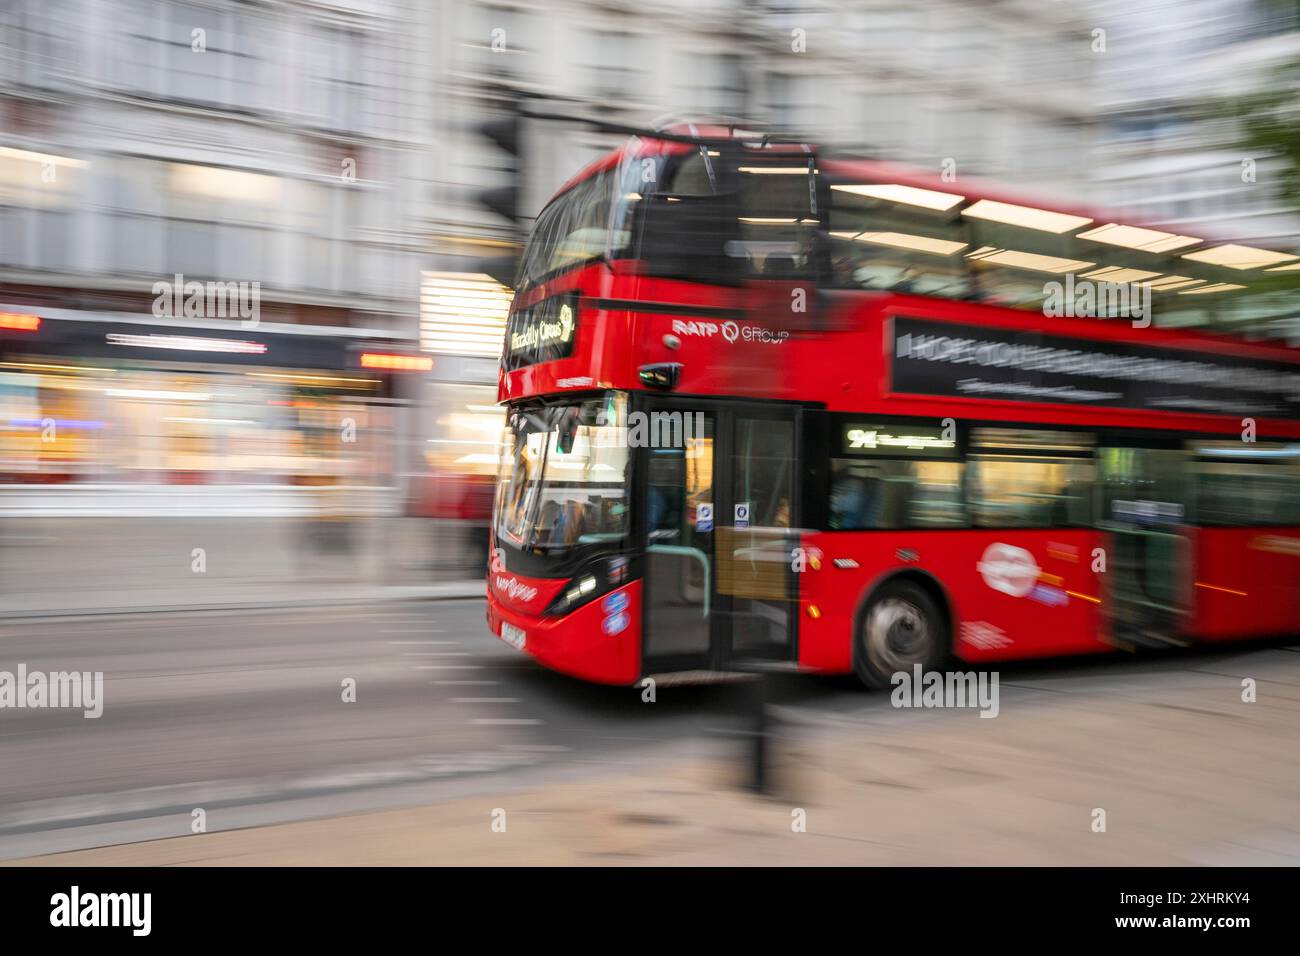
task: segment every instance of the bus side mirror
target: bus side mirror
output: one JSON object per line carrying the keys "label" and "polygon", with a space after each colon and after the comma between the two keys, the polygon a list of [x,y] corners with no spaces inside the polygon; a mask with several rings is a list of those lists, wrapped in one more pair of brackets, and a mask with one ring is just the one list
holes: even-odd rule
{"label": "bus side mirror", "polygon": [[641,382],[648,387],[666,391],[674,389],[678,381],[682,363],[657,363],[639,367],[638,372]]}

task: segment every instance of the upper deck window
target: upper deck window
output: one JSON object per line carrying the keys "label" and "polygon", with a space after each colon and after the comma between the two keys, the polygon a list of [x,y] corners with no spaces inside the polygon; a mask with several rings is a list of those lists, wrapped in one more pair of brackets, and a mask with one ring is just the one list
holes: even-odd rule
{"label": "upper deck window", "polygon": [[830,173],[829,212],[830,281],[837,287],[907,292],[1045,312],[1047,316],[1142,319],[1158,326],[1206,326],[1242,330],[1244,322],[1275,337],[1300,336],[1293,303],[1300,278],[1300,256],[1237,244],[1223,243],[1150,227],[1135,227],[1108,219],[965,195],[956,185],[934,188],[847,178],[842,167]]}
{"label": "upper deck window", "polygon": [[642,189],[637,254],[652,275],[727,284],[758,278],[792,279],[811,278],[818,269],[816,235],[821,222],[817,200],[817,171],[812,154],[773,154],[753,149],[699,149],[661,159],[653,183]]}
{"label": "upper deck window", "polygon": [[549,203],[538,217],[522,261],[515,288],[521,289],[570,268],[611,255],[618,255],[628,242],[629,234],[626,228],[611,228],[611,218],[627,199],[615,194],[616,173],[605,171],[578,183]]}

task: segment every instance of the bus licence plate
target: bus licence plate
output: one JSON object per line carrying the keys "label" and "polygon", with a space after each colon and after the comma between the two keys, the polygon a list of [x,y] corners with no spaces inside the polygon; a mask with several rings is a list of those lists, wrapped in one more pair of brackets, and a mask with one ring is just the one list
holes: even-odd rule
{"label": "bus licence plate", "polygon": [[500,636],[504,641],[517,649],[521,650],[525,647],[526,637],[526,632],[521,628],[506,622],[502,622],[500,632]]}

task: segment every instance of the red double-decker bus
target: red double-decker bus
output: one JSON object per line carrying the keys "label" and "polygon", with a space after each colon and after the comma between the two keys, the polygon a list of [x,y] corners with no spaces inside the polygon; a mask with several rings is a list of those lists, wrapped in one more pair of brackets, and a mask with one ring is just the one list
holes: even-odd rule
{"label": "red double-decker bus", "polygon": [[1300,628],[1300,354],[1282,339],[1297,309],[1300,256],[1128,224],[1102,213],[1043,203],[886,164],[822,158],[814,147],[687,125],[638,138],[580,173],[541,211],[525,252],[508,325],[498,393],[508,416],[495,509],[487,617],[492,632],[557,671],[615,685],[666,672],[727,670],[743,660],[780,660],[817,673],[855,672],[870,686],[888,686],[892,674],[956,659],[971,663],[1264,637]]}

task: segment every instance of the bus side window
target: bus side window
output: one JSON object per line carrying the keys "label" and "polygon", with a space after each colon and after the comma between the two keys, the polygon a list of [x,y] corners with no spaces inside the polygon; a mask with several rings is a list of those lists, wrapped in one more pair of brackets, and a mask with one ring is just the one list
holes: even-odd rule
{"label": "bus side window", "polygon": [[971,453],[968,460],[967,495],[973,524],[977,527],[1000,528],[1086,527],[1092,524],[1092,502],[1096,468],[1091,434],[1000,428],[975,428],[972,432]]}
{"label": "bus side window", "polygon": [[828,522],[832,530],[893,529],[931,527],[961,527],[966,524],[961,495],[962,463],[954,461],[915,461],[884,459],[867,462],[847,459],[834,459],[832,463],[831,497]]}
{"label": "bus side window", "polygon": [[1194,444],[1195,522],[1204,525],[1300,525],[1300,447],[1275,443],[1260,443],[1252,448],[1240,442],[1198,442]]}

